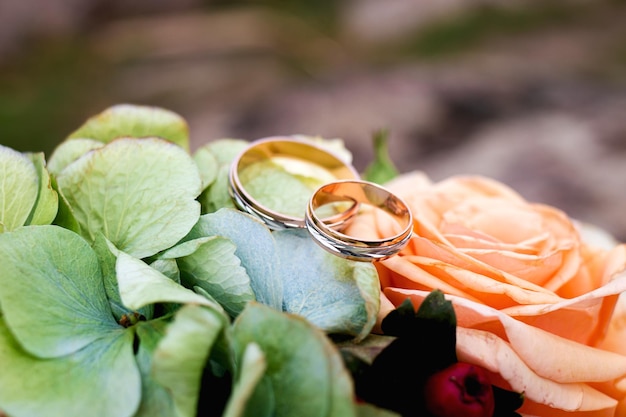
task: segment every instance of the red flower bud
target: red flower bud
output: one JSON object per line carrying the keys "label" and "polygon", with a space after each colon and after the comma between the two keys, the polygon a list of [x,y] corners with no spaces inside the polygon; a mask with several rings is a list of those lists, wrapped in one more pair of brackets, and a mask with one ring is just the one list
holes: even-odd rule
{"label": "red flower bud", "polygon": [[458,362],[432,375],[427,381],[425,387],[425,404],[428,411],[435,417],[493,417],[495,403],[493,389],[485,370],[472,364]]}

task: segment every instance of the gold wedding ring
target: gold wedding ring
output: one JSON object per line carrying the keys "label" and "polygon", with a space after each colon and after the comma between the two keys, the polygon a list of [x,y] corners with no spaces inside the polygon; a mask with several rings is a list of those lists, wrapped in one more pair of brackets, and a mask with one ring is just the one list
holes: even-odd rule
{"label": "gold wedding ring", "polygon": [[[413,225],[412,215],[406,203],[383,187],[370,182],[359,180],[341,180],[324,185],[317,189],[309,201],[305,215],[305,224],[310,234],[321,247],[338,256],[357,261],[373,261],[385,259],[396,254],[407,244],[411,237]],[[390,216],[397,222],[401,230],[398,234],[383,239],[367,240],[354,237],[342,233],[343,228],[318,217],[315,212],[325,205],[338,203],[339,202],[350,202],[370,206],[369,209],[378,209]]]}
{"label": "gold wedding ring", "polygon": [[[312,192],[319,185],[337,180],[348,179],[358,179],[359,175],[355,168],[333,153],[316,145],[312,142],[289,137],[270,137],[254,141],[235,158],[230,168],[229,175],[229,192],[236,206],[241,210],[248,213],[261,220],[270,228],[274,230],[289,228],[305,228],[305,222],[302,216],[291,214],[281,213],[277,207],[272,207],[271,202],[260,202],[261,198],[254,195],[242,182],[241,177],[245,175],[254,179],[256,171],[249,171],[261,166],[279,167],[279,169],[296,177],[305,176],[307,181],[315,183],[310,186]],[[353,202],[349,207],[335,214],[331,213],[323,219],[325,223],[340,228],[358,211],[358,204]],[[305,213],[306,200],[297,209],[299,213]],[[290,191],[287,187],[276,191],[288,196]]]}

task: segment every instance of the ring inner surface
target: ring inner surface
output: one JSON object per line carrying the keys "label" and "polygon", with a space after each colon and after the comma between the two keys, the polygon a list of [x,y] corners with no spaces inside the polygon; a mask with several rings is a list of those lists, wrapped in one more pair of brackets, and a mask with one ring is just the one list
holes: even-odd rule
{"label": "ring inner surface", "polygon": [[[314,145],[294,140],[266,139],[248,148],[240,157],[235,168],[237,174],[231,177],[239,197],[247,204],[253,207],[256,213],[266,218],[277,220],[289,226],[304,227],[303,217],[308,201],[315,190],[324,184],[342,179],[358,179],[359,175],[353,167],[331,153]],[[325,220],[342,224],[342,219],[350,214],[345,205],[339,214],[336,210],[327,210],[323,213]],[[354,214],[357,205],[353,202],[351,206]]]}
{"label": "ring inner surface", "polygon": [[[364,210],[371,209],[378,209],[393,217],[403,231],[409,229],[412,222],[412,216],[406,205],[399,199],[384,189],[362,182],[345,181],[328,184],[320,188],[310,201],[310,206],[317,217],[318,209],[330,204],[340,202],[352,202],[361,203]],[[327,221],[313,218],[318,227],[324,228],[326,233],[331,237],[356,246],[367,247],[377,247],[395,244],[400,236],[396,235],[383,239],[369,240],[358,238],[344,234],[341,229],[335,228]]]}

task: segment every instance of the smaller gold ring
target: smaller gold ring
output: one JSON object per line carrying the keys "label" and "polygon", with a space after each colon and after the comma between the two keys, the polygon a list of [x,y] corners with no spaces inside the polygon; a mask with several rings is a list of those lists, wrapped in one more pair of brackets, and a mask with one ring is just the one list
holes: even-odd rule
{"label": "smaller gold ring", "polygon": [[[343,179],[358,179],[359,175],[355,168],[333,153],[310,142],[289,137],[269,137],[254,141],[235,158],[230,166],[229,177],[229,192],[236,206],[241,210],[248,213],[261,220],[271,229],[276,230],[288,228],[305,228],[304,218],[282,213],[273,208],[263,205],[245,188],[240,179],[240,173],[254,164],[265,161],[285,161],[289,163],[311,168],[325,177],[323,181],[333,181]],[[358,210],[358,203],[353,203],[349,208],[323,219],[334,227],[342,227]],[[302,214],[306,208],[303,203]]]}
{"label": "smaller gold ring", "polygon": [[[373,261],[386,259],[396,254],[407,244],[411,237],[413,226],[412,214],[404,201],[383,187],[371,182],[359,180],[341,180],[324,185],[317,189],[309,201],[305,215],[305,224],[310,234],[319,245],[331,253],[344,258],[359,261]],[[394,218],[397,222],[401,229],[400,233],[383,239],[369,240],[360,239],[344,234],[342,230],[317,217],[316,210],[325,205],[345,201],[352,201],[364,205],[368,205],[381,210]]]}

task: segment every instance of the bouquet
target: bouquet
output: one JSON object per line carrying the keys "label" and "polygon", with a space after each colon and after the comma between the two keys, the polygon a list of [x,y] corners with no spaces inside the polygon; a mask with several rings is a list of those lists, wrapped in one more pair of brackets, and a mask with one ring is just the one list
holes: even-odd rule
{"label": "bouquet", "polygon": [[[387,156],[385,135],[375,137],[376,157],[362,178],[381,185],[405,202],[412,215],[413,234],[398,254],[372,262],[360,262],[327,252],[303,228],[274,229],[236,205],[229,187],[231,164],[250,144],[242,139],[218,139],[190,153],[187,123],[178,114],[158,108],[118,104],[93,117],[59,143],[52,154],[22,153],[0,145],[0,415],[15,417],[96,416],[100,417],[289,416],[307,417],[384,416],[617,416],[625,414],[626,374],[625,330],[626,248],[607,233],[569,218],[557,208],[530,203],[503,184],[483,177],[456,177],[434,184],[422,172],[399,174]],[[311,169],[262,160],[240,177],[260,201],[270,201],[283,212],[299,211],[314,189],[327,180]],[[398,223],[373,209],[357,212],[342,233],[375,242],[397,233]],[[349,165],[351,155],[340,140],[296,137],[335,154]]]}

